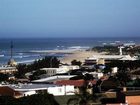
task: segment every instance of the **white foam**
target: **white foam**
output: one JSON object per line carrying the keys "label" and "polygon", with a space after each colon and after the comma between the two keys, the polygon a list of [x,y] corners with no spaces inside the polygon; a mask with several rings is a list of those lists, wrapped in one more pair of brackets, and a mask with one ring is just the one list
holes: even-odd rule
{"label": "white foam", "polygon": [[31,63],[35,61],[35,59],[33,60],[31,60],[19,61],[16,63]]}
{"label": "white foam", "polygon": [[0,55],[0,57],[4,57],[4,55]]}
{"label": "white foam", "polygon": [[89,49],[91,47],[85,46],[72,46],[67,48],[71,49]]}

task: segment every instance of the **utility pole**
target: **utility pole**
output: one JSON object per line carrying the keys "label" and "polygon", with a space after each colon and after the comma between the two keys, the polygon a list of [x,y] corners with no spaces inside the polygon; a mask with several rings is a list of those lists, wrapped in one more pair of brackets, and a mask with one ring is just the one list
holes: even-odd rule
{"label": "utility pole", "polygon": [[13,57],[13,41],[11,41],[10,50],[11,48],[11,60]]}
{"label": "utility pole", "polygon": [[10,49],[10,58],[8,64],[8,65],[12,66],[16,66],[18,64],[14,61],[13,56],[13,42],[11,40]]}

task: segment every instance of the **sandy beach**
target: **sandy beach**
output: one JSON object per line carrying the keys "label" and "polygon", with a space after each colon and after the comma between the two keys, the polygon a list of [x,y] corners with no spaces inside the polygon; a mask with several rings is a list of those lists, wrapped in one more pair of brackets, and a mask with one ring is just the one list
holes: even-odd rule
{"label": "sandy beach", "polygon": [[81,51],[76,51],[71,54],[69,54],[60,60],[61,62],[65,64],[65,63],[70,64],[71,64],[72,59],[73,60],[75,60],[79,61],[84,62],[86,58],[91,57],[94,55],[100,55],[103,53],[99,53],[94,51],[87,51],[83,50]]}

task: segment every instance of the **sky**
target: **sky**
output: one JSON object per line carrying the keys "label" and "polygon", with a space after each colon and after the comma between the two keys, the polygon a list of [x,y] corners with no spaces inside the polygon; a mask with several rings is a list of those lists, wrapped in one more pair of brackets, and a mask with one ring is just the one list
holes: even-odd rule
{"label": "sky", "polygon": [[0,38],[5,37],[5,38],[12,37],[117,37],[122,37],[140,36],[140,0],[0,0]]}

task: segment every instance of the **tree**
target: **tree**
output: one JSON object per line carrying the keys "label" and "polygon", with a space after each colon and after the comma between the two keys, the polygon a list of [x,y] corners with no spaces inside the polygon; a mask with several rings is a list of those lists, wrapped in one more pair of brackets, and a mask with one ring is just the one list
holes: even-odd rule
{"label": "tree", "polygon": [[28,72],[27,69],[27,65],[25,64],[19,64],[18,66],[17,64],[17,69],[18,71],[15,75],[16,78],[24,78],[24,74]]}
{"label": "tree", "polygon": [[46,74],[46,71],[42,70],[37,70],[37,71],[33,73],[34,74],[30,76],[30,80],[34,80],[39,79],[38,75],[39,76],[43,74]]}
{"label": "tree", "polygon": [[132,86],[139,87],[140,87],[140,79],[139,78],[135,78],[137,79],[133,80],[133,82]]}
{"label": "tree", "polygon": [[20,100],[19,98],[19,102],[22,104],[20,105],[59,105],[54,98],[54,96],[50,94],[45,93],[43,94],[37,94],[30,96],[21,98]]}
{"label": "tree", "polygon": [[7,81],[8,79],[8,75],[6,74],[0,73],[0,82],[3,81]]}
{"label": "tree", "polygon": [[72,66],[73,65],[76,65],[81,66],[82,62],[75,60],[71,61]]}
{"label": "tree", "polygon": [[15,98],[14,98],[10,96],[0,96],[0,105],[20,105]]}
{"label": "tree", "polygon": [[129,82],[131,79],[130,74],[126,72],[119,72],[114,76],[118,79],[116,80],[119,80],[121,86],[126,86],[127,82]]}
{"label": "tree", "polygon": [[94,80],[95,79],[92,74],[85,73],[87,74],[84,75],[84,79],[85,81],[90,80]]}
{"label": "tree", "polygon": [[56,101],[53,95],[45,93],[43,94],[36,94],[31,96],[23,97],[18,99],[12,98],[14,97],[4,96],[0,96],[0,105],[59,105]]}
{"label": "tree", "polygon": [[[93,91],[93,86],[90,85],[89,87],[89,81],[87,81],[93,79],[92,75],[90,78],[85,77],[87,78],[86,79],[84,85],[80,88],[81,92],[79,94],[75,94],[77,95],[73,98],[70,98],[67,103],[67,105],[89,105],[90,102],[96,102],[99,97],[100,96],[98,96],[94,93],[90,94],[87,90],[88,89],[92,89]],[[87,74],[86,76],[87,76],[91,76]]]}
{"label": "tree", "polygon": [[29,65],[25,64],[20,64],[17,66],[18,72],[14,75],[18,78],[25,78],[25,73],[35,71],[37,71],[41,68],[50,68],[50,67],[54,68],[58,68],[60,63],[60,61],[55,57],[48,57],[46,56],[45,58],[34,61],[32,64],[27,64]]}

